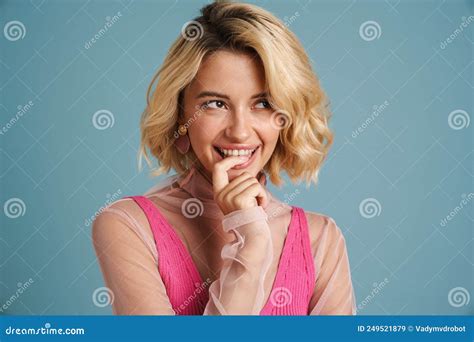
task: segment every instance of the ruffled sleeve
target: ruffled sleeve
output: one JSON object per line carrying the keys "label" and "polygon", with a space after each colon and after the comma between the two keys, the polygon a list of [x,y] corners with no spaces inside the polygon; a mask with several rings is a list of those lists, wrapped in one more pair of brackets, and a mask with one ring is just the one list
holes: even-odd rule
{"label": "ruffled sleeve", "polygon": [[[104,279],[110,295],[114,314],[123,315],[176,315],[166,292],[166,288],[157,267],[157,256],[151,231],[143,228],[148,226],[146,218],[139,207],[131,200],[124,200],[115,203],[102,212],[94,221],[92,233],[94,246]],[[258,315],[264,305],[264,281],[273,258],[273,245],[265,211],[260,206],[248,209],[236,211],[223,217],[222,224],[224,231],[234,233],[236,239],[222,247],[221,254],[223,263],[218,279],[213,282],[209,289],[209,301],[205,308],[204,315]]]}
{"label": "ruffled sleeve", "polygon": [[[124,315],[175,315],[157,266],[157,253],[152,233],[148,226],[147,218],[133,200],[121,200],[108,208],[97,217],[93,225],[92,236],[97,256],[106,284],[112,295],[111,303],[115,314]],[[220,273],[209,289],[209,300],[205,308],[204,315],[259,315],[264,305],[264,280],[270,276],[268,273],[276,252],[273,245],[267,214],[260,206],[248,209],[236,211],[223,217],[222,226],[224,231],[233,233],[235,237],[232,242],[225,244],[221,251],[222,264]],[[310,231],[312,252],[315,268],[315,287],[309,305],[310,315],[352,315],[356,313],[356,306],[345,239],[340,229],[332,219],[324,215],[308,213],[306,215]],[[270,222],[272,226],[276,223],[273,218]]]}
{"label": "ruffled sleeve", "polygon": [[258,315],[264,306],[264,280],[273,259],[273,246],[270,231],[267,220],[267,215],[261,206],[236,211],[224,216],[222,223],[224,231],[234,233],[235,239],[223,247],[221,253],[223,264],[219,277],[209,288],[209,299],[203,315]]}

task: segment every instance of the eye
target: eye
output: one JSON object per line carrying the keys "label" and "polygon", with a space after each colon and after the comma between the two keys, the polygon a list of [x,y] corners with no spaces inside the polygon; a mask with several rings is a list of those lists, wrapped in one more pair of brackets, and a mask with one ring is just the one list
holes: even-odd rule
{"label": "eye", "polygon": [[262,99],[258,101],[255,107],[255,108],[260,109],[267,109],[271,108],[270,104],[266,99]]}
{"label": "eye", "polygon": [[209,100],[211,101],[207,101],[203,104],[202,108],[207,109],[205,108],[216,109],[225,109],[226,103],[220,100]]}

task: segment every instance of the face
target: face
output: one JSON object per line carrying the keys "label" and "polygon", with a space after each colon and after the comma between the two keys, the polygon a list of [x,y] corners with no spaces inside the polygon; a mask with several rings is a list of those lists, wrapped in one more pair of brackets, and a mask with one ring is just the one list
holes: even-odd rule
{"label": "face", "polygon": [[184,117],[180,124],[187,124],[191,146],[204,169],[211,175],[215,163],[230,155],[242,154],[251,155],[247,162],[236,166],[228,171],[229,181],[246,171],[255,177],[271,157],[279,138],[279,130],[271,123],[273,110],[268,103],[265,91],[265,79],[263,66],[258,58],[248,54],[219,51],[206,57],[202,63],[195,79],[184,91]]}

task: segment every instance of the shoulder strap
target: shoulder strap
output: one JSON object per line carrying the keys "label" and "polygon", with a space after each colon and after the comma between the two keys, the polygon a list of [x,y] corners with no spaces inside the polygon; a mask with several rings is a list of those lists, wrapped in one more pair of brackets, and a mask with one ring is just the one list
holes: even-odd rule
{"label": "shoulder strap", "polygon": [[171,265],[173,264],[183,266],[195,282],[200,282],[200,275],[191,256],[176,232],[157,207],[152,201],[145,196],[130,196],[142,209],[147,217],[149,223],[152,230],[158,254],[158,262],[160,270],[166,273],[175,271]]}
{"label": "shoulder strap", "polygon": [[150,199],[145,196],[130,196],[143,210],[147,218],[153,233],[154,238],[158,254],[158,267],[175,311],[183,301],[187,299],[196,297],[189,306],[184,310],[184,314],[196,314],[203,311],[208,299],[208,293],[204,291],[197,298],[195,286],[200,286],[203,282],[199,272],[191,256],[176,232],[157,207]]}
{"label": "shoulder strap", "polygon": [[302,246],[303,248],[303,255],[305,262],[307,266],[307,272],[308,278],[311,282],[309,283],[308,300],[310,300],[314,290],[315,284],[315,270],[314,259],[312,253],[310,233],[309,230],[310,228],[307,222],[306,215],[303,209],[298,207],[294,207],[298,215],[298,222],[300,233]]}

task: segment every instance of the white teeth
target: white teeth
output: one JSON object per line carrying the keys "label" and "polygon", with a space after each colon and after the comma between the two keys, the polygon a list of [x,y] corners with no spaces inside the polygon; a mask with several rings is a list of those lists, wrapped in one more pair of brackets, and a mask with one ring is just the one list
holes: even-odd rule
{"label": "white teeth", "polygon": [[237,150],[230,150],[219,148],[220,152],[225,156],[244,156],[251,155],[255,150],[256,149],[248,150],[243,150],[245,149]]}

